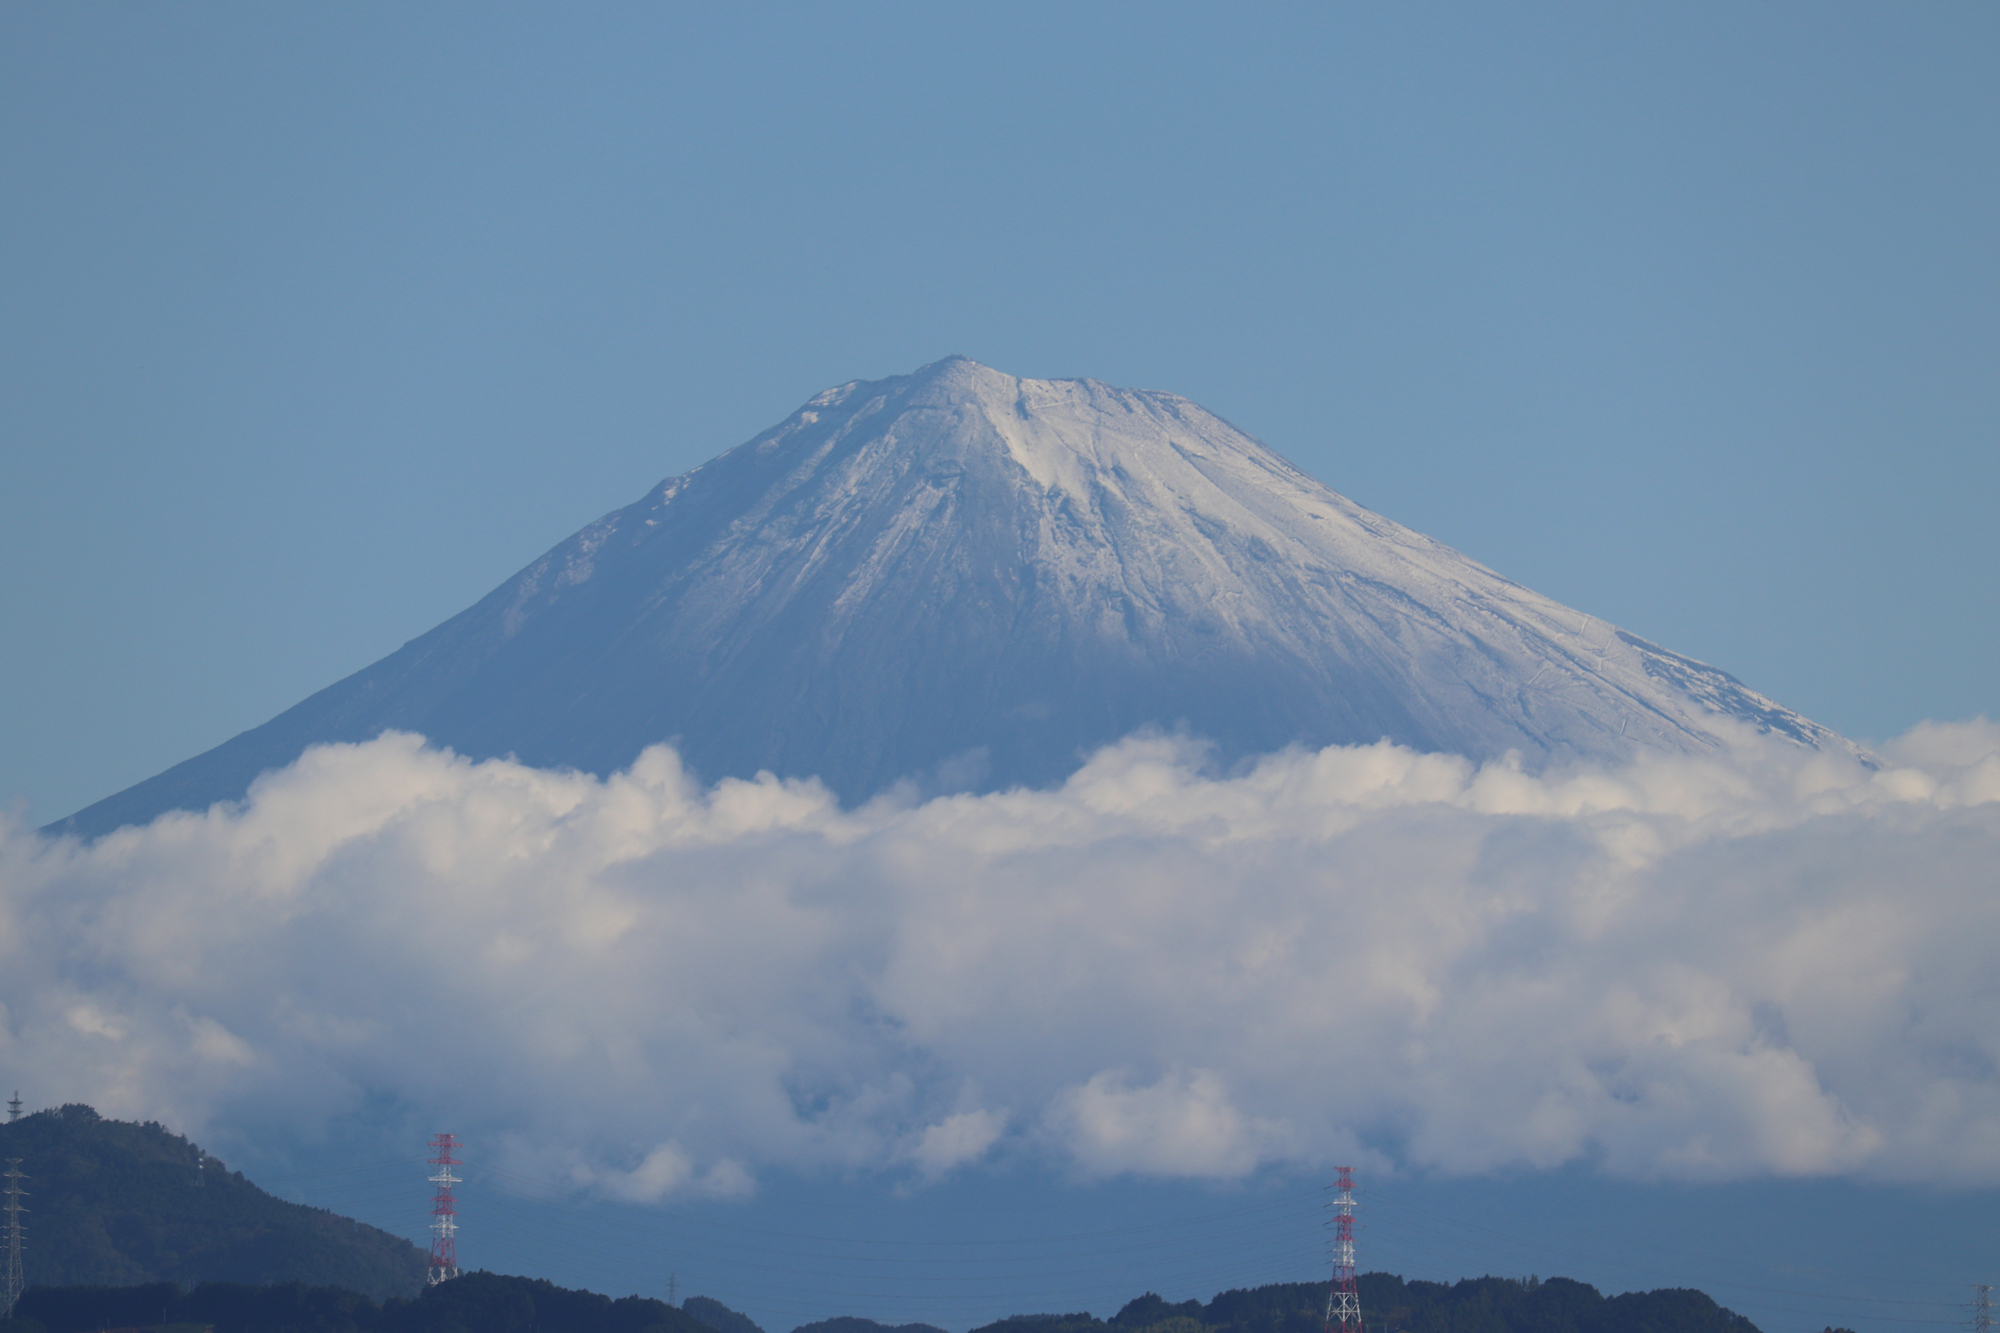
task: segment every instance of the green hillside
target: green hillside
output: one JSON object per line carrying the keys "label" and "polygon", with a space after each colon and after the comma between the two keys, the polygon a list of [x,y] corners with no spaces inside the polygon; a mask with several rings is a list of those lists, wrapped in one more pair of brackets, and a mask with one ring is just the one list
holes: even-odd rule
{"label": "green hillside", "polygon": [[[1366,1333],[1758,1333],[1752,1322],[1723,1308],[1698,1290],[1672,1289],[1605,1297],[1591,1286],[1567,1279],[1513,1279],[1486,1277],[1445,1284],[1370,1272],[1357,1278]],[[980,1328],[973,1333],[1322,1333],[1328,1286],[1324,1281],[1229,1290],[1206,1302],[1169,1303],[1151,1293],[1131,1301],[1107,1322],[1086,1313],[1015,1316]]]}
{"label": "green hillside", "polygon": [[425,1279],[426,1254],[402,1238],[327,1211],[274,1198],[183,1138],[154,1123],[140,1124],[102,1119],[90,1106],[71,1104],[0,1125],[0,1158],[20,1158],[27,1177],[25,1275],[30,1286],[124,1286],[164,1281],[188,1285],[202,1281],[266,1284],[292,1281],[345,1288],[375,1298],[415,1294]]}
{"label": "green hillside", "polygon": [[[261,1288],[209,1283],[186,1293],[169,1284],[119,1288],[32,1288],[22,1299],[15,1330],[0,1321],[0,1333],[86,1333],[107,1328],[259,1333],[709,1333],[762,1333],[751,1320],[706,1297],[691,1297],[684,1310],[634,1295],[620,1299],[556,1287],[548,1281],[480,1272],[424,1290],[415,1300],[391,1299],[378,1304],[351,1292],[292,1283]],[[1367,1333],[1757,1333],[1755,1327],[1695,1290],[1667,1290],[1606,1297],[1585,1284],[1567,1280],[1471,1279],[1448,1285],[1370,1273],[1359,1279]],[[1108,1321],[1087,1313],[1017,1316],[984,1326],[980,1333],[1321,1333],[1327,1284],[1315,1282],[1226,1291],[1211,1301],[1171,1304],[1152,1294],[1134,1299]],[[887,1326],[865,1318],[841,1317],[802,1327],[832,1333],[944,1333],[928,1325]]]}
{"label": "green hillside", "polygon": [[[703,1324],[661,1301],[635,1296],[616,1299],[590,1292],[564,1289],[544,1280],[476,1272],[425,1290],[414,1299],[391,1298],[379,1305],[354,1292],[289,1283],[259,1287],[212,1282],[184,1292],[170,1284],[129,1287],[30,1288],[17,1310],[22,1333],[91,1333],[103,1329],[212,1329],[214,1333],[705,1333]],[[0,1333],[15,1333],[1,1320]]]}

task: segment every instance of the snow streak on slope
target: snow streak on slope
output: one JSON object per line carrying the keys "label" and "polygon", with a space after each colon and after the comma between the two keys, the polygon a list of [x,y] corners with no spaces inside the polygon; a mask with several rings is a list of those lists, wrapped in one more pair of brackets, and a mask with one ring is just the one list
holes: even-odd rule
{"label": "snow streak on slope", "polygon": [[410,729],[464,753],[610,773],[670,737],[703,776],[816,775],[849,801],[910,777],[932,787],[1040,784],[1062,779],[1093,748],[1150,725],[1209,737],[1224,762],[1289,746],[1392,742],[1485,760],[1516,749],[1533,765],[1714,749],[1720,721],[1746,722],[1810,746],[1847,743],[1721,673],[1553,602],[1338,495],[1197,405],[1170,394],[1116,389],[1093,381],[1025,381],[957,357],[900,378],[822,392],[781,425],[578,533],[465,613],[262,727],[83,813],[72,826],[83,833],[241,794],[258,771],[288,763],[308,744]]}

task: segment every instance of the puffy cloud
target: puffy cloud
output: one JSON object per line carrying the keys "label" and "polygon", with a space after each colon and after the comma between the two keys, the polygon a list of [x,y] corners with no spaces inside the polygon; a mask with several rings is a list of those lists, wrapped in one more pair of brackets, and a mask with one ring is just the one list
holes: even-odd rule
{"label": "puffy cloud", "polygon": [[0,1057],[46,1100],[74,1099],[204,1132],[314,1123],[384,1105],[508,1148],[515,1169],[630,1199],[746,1192],[768,1167],[890,1170],[929,1180],[999,1154],[1054,1154],[1080,1172],[1228,1177],[1271,1163],[1346,1160],[1460,1174],[1588,1161],[1622,1177],[1696,1179],[1822,1174],[1955,1183],[2000,1181],[2000,726],[1924,725],[1885,748],[1881,769],[1745,737],[1730,754],[1544,774],[1379,746],[1279,754],[1231,776],[1208,773],[1193,742],[1140,736],[1097,754],[1062,788],[841,808],[815,783],[692,782],[666,747],[609,779],[461,759],[407,735],[318,749],[259,782],[244,806],[171,816],[87,844],[0,829]]}
{"label": "puffy cloud", "polygon": [[936,1179],[956,1168],[983,1157],[1006,1129],[1007,1115],[987,1108],[953,1114],[923,1129],[909,1149],[909,1157],[927,1178]]}
{"label": "puffy cloud", "polygon": [[586,1163],[576,1162],[568,1177],[573,1185],[597,1187],[610,1196],[632,1202],[653,1203],[669,1195],[689,1191],[708,1197],[740,1197],[754,1192],[754,1180],[742,1164],[732,1159],[720,1159],[699,1174],[686,1155],[672,1143],[656,1145],[634,1168],[628,1171],[594,1169]]}
{"label": "puffy cloud", "polygon": [[1122,1070],[1096,1073],[1085,1083],[1057,1094],[1049,1118],[1084,1167],[1098,1173],[1130,1172],[1160,1175],[1230,1177],[1244,1174],[1258,1166],[1260,1142],[1278,1139],[1269,1126],[1248,1124],[1213,1071],[1172,1071],[1151,1085],[1133,1088]]}

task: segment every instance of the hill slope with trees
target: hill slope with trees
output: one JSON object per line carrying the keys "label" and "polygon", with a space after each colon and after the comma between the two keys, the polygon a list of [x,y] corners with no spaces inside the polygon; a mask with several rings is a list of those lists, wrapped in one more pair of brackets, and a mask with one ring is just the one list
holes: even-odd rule
{"label": "hill slope with trees", "polygon": [[[1759,1333],[1749,1320],[1723,1308],[1698,1290],[1672,1289],[1605,1297],[1593,1287],[1568,1279],[1514,1279],[1485,1277],[1444,1284],[1370,1272],[1357,1278],[1366,1333]],[[1135,1299],[1106,1321],[1087,1313],[1016,1316],[983,1326],[972,1333],[1323,1333],[1327,1284],[1323,1281],[1227,1290],[1208,1302],[1170,1303],[1151,1293]]]}
{"label": "hill slope with trees", "polygon": [[[616,1299],[595,1293],[561,1288],[545,1280],[477,1272],[425,1289],[414,1299],[391,1298],[379,1305],[353,1291],[291,1283],[259,1287],[210,1282],[185,1292],[169,1283],[117,1288],[89,1287],[33,1288],[23,1295],[17,1312],[22,1333],[92,1333],[96,1330],[210,1329],[215,1333],[706,1333],[704,1325],[660,1300],[632,1296]],[[1,1320],[0,1333],[15,1333]]]}
{"label": "hill slope with trees", "polygon": [[[378,1304],[354,1292],[292,1283],[262,1287],[207,1283],[187,1293],[169,1283],[121,1288],[34,1288],[23,1297],[14,1329],[0,1321],[0,1333],[84,1333],[114,1327],[124,1330],[210,1329],[214,1333],[722,1333],[763,1333],[750,1319],[706,1297],[691,1297],[683,1309],[634,1295],[622,1299],[559,1288],[544,1280],[479,1272],[424,1290],[415,1300],[394,1298]],[[1754,1325],[1695,1290],[1666,1290],[1605,1297],[1589,1285],[1564,1279],[1470,1279],[1448,1285],[1368,1273],[1360,1282],[1367,1333],[1758,1333]],[[1087,1313],[1014,1316],[985,1326],[972,1333],[1323,1333],[1324,1281],[1225,1291],[1209,1302],[1170,1303],[1151,1293],[1129,1302],[1108,1321]],[[793,1333],[825,1330],[843,1333],[944,1333],[927,1324],[889,1326],[854,1316],[805,1324]]]}
{"label": "hill slope with trees", "polygon": [[0,1159],[21,1158],[28,1193],[24,1269],[29,1286],[125,1286],[157,1282],[191,1285],[203,1281],[261,1284],[292,1282],[344,1288],[375,1300],[416,1294],[425,1279],[426,1255],[406,1239],[325,1210],[281,1200],[265,1192],[183,1137],[155,1123],[138,1124],[104,1119],[88,1106],[72,1103],[0,1125]]}
{"label": "hill slope with trees", "polygon": [[[392,1298],[379,1305],[353,1292],[293,1283],[259,1288],[209,1283],[186,1293],[170,1284],[117,1288],[32,1289],[22,1298],[15,1330],[0,1321],[0,1333],[85,1333],[113,1327],[123,1330],[210,1329],[215,1333],[720,1333],[763,1333],[751,1320],[706,1297],[691,1297],[684,1309],[635,1295],[620,1299],[557,1287],[547,1281],[479,1272],[425,1290],[414,1300]],[[1754,1325],[1695,1290],[1665,1290],[1606,1297],[1590,1286],[1569,1280],[1478,1278],[1447,1285],[1369,1273],[1359,1279],[1367,1333],[1758,1333]],[[1170,1303],[1151,1293],[1134,1299],[1108,1320],[1085,1313],[1016,1316],[986,1325],[972,1333],[1323,1333],[1324,1281],[1225,1291],[1209,1302]],[[892,1329],[871,1320],[842,1316],[798,1329],[871,1333]],[[922,1324],[894,1328],[944,1333]]]}

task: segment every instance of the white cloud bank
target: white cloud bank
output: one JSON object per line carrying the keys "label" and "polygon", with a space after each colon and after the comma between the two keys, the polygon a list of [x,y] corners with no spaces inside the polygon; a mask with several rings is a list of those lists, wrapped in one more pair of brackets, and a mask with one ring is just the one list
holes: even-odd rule
{"label": "white cloud bank", "polygon": [[928,1180],[999,1153],[1051,1155],[1081,1172],[1231,1177],[1273,1162],[1351,1161],[1461,1173],[1589,1160],[1625,1177],[1703,1179],[1827,1173],[1913,1181],[2000,1183],[2000,726],[1923,726],[1889,747],[1882,770],[1747,739],[1733,755],[1541,776],[1382,746],[1279,755],[1234,778],[1206,777],[1187,742],[1139,738],[1102,752],[1061,789],[841,810],[814,784],[695,785],[663,747],[611,780],[459,759],[405,735],[317,750],[260,782],[243,808],[173,816],[84,845],[0,828],[0,1065],[42,1095],[192,1130],[307,1124],[383,1101],[472,1138],[515,1144],[515,1162],[624,1198],[743,1193],[769,1167],[884,1169]]}

